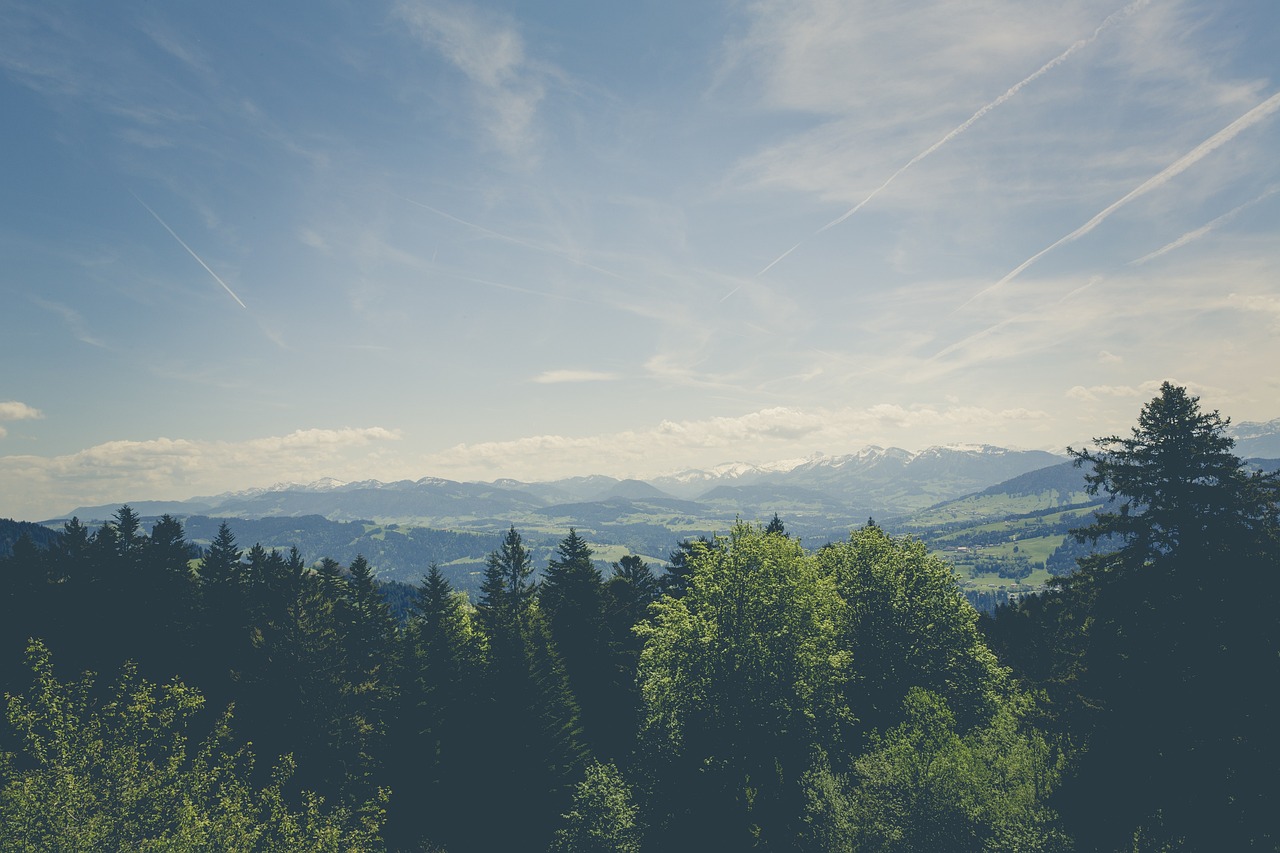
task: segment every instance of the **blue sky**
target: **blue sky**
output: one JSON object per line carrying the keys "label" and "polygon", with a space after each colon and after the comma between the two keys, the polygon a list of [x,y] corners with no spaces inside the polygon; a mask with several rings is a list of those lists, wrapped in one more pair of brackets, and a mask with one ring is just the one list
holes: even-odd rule
{"label": "blue sky", "polygon": [[0,3],[1,153],[0,516],[47,518],[84,503],[178,497],[318,478],[538,479],[589,473],[646,476],[694,466],[852,452],[869,443],[907,447],[971,441],[1052,450],[1128,426],[1162,379],[1180,382],[1238,421],[1280,417],[1280,7],[1259,2],[1001,2],[895,4],[825,0],[686,3]]}

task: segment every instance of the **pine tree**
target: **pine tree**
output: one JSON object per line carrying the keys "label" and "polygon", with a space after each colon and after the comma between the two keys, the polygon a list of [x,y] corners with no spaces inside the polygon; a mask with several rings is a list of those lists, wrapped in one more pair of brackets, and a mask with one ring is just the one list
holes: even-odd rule
{"label": "pine tree", "polygon": [[533,572],[532,560],[519,534],[512,525],[499,549],[488,556],[481,590],[481,596],[477,609],[481,622],[491,634],[504,622],[517,621],[533,600],[536,593],[536,585],[531,579]]}
{"label": "pine tree", "polygon": [[555,818],[568,805],[570,782],[585,759],[576,703],[546,623],[537,606],[530,558],[513,526],[500,549],[489,556],[477,613],[486,643],[485,665],[479,682],[475,721],[483,735],[476,744],[472,775],[460,782],[483,801],[480,791],[495,790],[520,792],[502,803],[506,821],[498,823],[477,815],[472,842],[476,850],[523,848],[540,849],[549,842]]}
{"label": "pine tree", "polygon": [[387,836],[392,845],[411,850],[430,843],[461,851],[471,830],[473,808],[485,799],[481,790],[472,790],[464,783],[472,774],[475,757],[472,745],[486,734],[475,725],[478,664],[476,643],[464,596],[457,594],[434,563],[418,588],[410,618],[401,638],[404,667],[403,690],[396,726],[389,739],[396,746],[388,758],[388,783],[395,793],[389,810]]}
{"label": "pine tree", "polygon": [[573,528],[559,544],[556,557],[551,560],[539,593],[539,604],[568,677],[569,685],[581,709],[582,724],[589,744],[597,755],[614,757],[624,750],[630,721],[626,715],[618,716],[620,702],[625,709],[625,696],[618,696],[618,684],[604,613],[604,589],[600,573],[594,566],[591,549]]}
{"label": "pine tree", "polygon": [[1280,804],[1272,773],[1280,757],[1280,736],[1272,722],[1280,713],[1275,686],[1280,678],[1280,531],[1276,522],[1280,484],[1274,476],[1247,473],[1218,412],[1205,412],[1186,390],[1164,382],[1159,395],[1144,407],[1129,437],[1097,438],[1098,451],[1074,451],[1078,464],[1093,466],[1086,476],[1092,492],[1108,494],[1111,507],[1076,535],[1091,540],[1114,534],[1123,544],[1114,553],[1084,558],[1078,573],[1062,580],[1043,611],[1063,621],[1047,628],[1056,642],[1062,681],[1076,689],[1061,708],[1061,721],[1073,738],[1090,743],[1062,794],[1063,810],[1073,820],[1082,848],[1112,848],[1140,835],[1153,845],[1181,838],[1190,849],[1249,849],[1277,843],[1273,816]]}

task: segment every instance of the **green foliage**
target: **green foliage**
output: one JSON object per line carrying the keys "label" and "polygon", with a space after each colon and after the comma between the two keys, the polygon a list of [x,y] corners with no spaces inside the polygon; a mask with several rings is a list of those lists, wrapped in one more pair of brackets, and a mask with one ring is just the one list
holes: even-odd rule
{"label": "green foliage", "polygon": [[593,762],[586,767],[584,780],[577,784],[571,811],[563,816],[565,825],[557,831],[551,849],[552,853],[640,853],[642,837],[638,807],[633,801],[630,788],[613,764]]}
{"label": "green foliage", "polygon": [[1231,452],[1235,441],[1224,432],[1229,422],[1216,412],[1201,412],[1198,398],[1165,381],[1158,396],[1145,405],[1129,437],[1110,436],[1094,439],[1100,450],[1070,451],[1079,465],[1090,464],[1093,470],[1085,476],[1091,494],[1106,492],[1117,509],[1097,514],[1094,523],[1079,532],[1080,538],[1119,537],[1123,542],[1119,556],[1095,559],[1093,565],[1113,565],[1116,559],[1129,562],[1148,560],[1174,551],[1181,546],[1210,549],[1273,524],[1280,483],[1274,475],[1245,474],[1243,461]]}
{"label": "green foliage", "polygon": [[645,706],[642,734],[655,768],[664,805],[676,814],[665,832],[688,843],[710,843],[725,830],[742,834],[720,839],[730,847],[753,839],[778,842],[790,832],[788,825],[797,810],[793,800],[810,744],[835,738],[844,713],[838,692],[850,657],[834,645],[840,603],[833,584],[793,540],[739,523],[727,538],[712,545],[696,542],[690,547],[691,584],[683,598],[662,598],[654,607],[654,622],[638,626],[646,641],[641,657],[639,677]]}
{"label": "green foliage", "polygon": [[205,701],[198,692],[178,682],[158,687],[139,678],[133,665],[127,665],[107,698],[98,700],[90,677],[64,684],[54,677],[48,650],[34,642],[28,652],[34,683],[26,696],[7,695],[7,722],[18,741],[0,769],[0,848],[17,851],[73,850],[78,851],[352,851],[380,849],[381,802],[372,800],[356,810],[329,808],[313,795],[305,795],[297,809],[287,803],[282,790],[293,768],[290,759],[283,760],[266,788],[252,785],[253,755],[245,748],[233,747],[229,712],[218,719],[210,735],[196,747],[189,743],[189,725]]}
{"label": "green foliage", "polygon": [[509,531],[499,549],[490,554],[487,560],[480,600],[477,607],[481,620],[491,632],[499,630],[500,625],[517,621],[532,601],[536,593],[536,583],[531,579],[534,572],[530,555],[514,525]]}
{"label": "green foliage", "polygon": [[905,695],[911,688],[924,688],[942,696],[966,729],[991,716],[1005,687],[1008,676],[977,631],[977,614],[959,591],[949,565],[929,555],[923,543],[907,538],[895,539],[876,526],[870,525],[852,533],[848,541],[823,548],[815,555],[825,574],[832,577],[844,603],[839,624],[839,646],[852,652],[852,668],[844,690],[850,709],[859,718],[862,738],[872,729],[883,730],[897,724]]}
{"label": "green foliage", "polygon": [[1053,590],[997,612],[989,631],[1024,680],[1051,698],[1046,722],[1079,748],[1055,800],[1081,849],[1275,849],[1280,840],[1274,820],[1280,801],[1273,770],[1280,759],[1280,740],[1273,722],[1280,710],[1275,684],[1280,682],[1280,532],[1276,525],[1278,484],[1273,477],[1246,474],[1218,412],[1206,413],[1186,390],[1166,383],[1142,411],[1129,436],[1097,439],[1098,450],[1073,452],[1079,462],[1093,467],[1087,479],[1093,493],[1108,495],[1110,507],[1077,535],[1089,542],[1113,539],[1114,551],[1082,557],[1078,573],[1056,580]]}
{"label": "green foliage", "polygon": [[990,722],[968,733],[958,732],[956,719],[940,696],[915,687],[904,700],[903,723],[872,740],[872,749],[854,763],[855,787],[848,793],[849,815],[840,828],[849,833],[847,849],[865,851],[1016,851],[1070,850],[1068,840],[1055,825],[1055,815],[1043,805],[1043,799],[1057,781],[1059,764],[1041,734],[1023,729],[1019,707],[1005,704]]}

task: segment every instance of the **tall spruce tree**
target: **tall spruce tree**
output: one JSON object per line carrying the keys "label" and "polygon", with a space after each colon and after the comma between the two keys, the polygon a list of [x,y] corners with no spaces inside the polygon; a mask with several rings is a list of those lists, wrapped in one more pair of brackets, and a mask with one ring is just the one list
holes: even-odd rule
{"label": "tall spruce tree", "polygon": [[1093,466],[1087,477],[1092,491],[1107,494],[1111,505],[1076,535],[1087,540],[1114,535],[1123,543],[1116,552],[1082,559],[1079,573],[1060,581],[1060,604],[1040,609],[1069,623],[1046,628],[1058,643],[1059,671],[1075,689],[1060,720],[1073,738],[1088,745],[1060,796],[1064,813],[1071,820],[1082,849],[1111,849],[1141,836],[1145,845],[1184,844],[1191,849],[1269,849],[1280,842],[1274,816],[1280,809],[1280,794],[1272,776],[1280,758],[1280,737],[1273,722],[1280,714],[1280,578],[1276,477],[1248,473],[1218,412],[1202,412],[1197,398],[1167,382],[1142,411],[1129,437],[1108,436],[1097,440],[1098,450],[1073,451],[1079,464]]}
{"label": "tall spruce tree", "polygon": [[488,735],[475,725],[478,649],[465,597],[455,592],[437,565],[433,564],[417,589],[410,617],[401,636],[404,677],[399,712],[390,741],[396,747],[388,757],[389,783],[395,793],[388,812],[387,839],[405,850],[437,845],[450,850],[462,850],[470,833],[476,804],[474,793],[461,783],[472,775],[475,758],[474,745]]}
{"label": "tall spruce tree", "polygon": [[569,533],[559,544],[556,555],[551,559],[539,592],[539,603],[557,650],[562,658],[571,689],[578,702],[587,743],[598,756],[615,757],[624,749],[630,721],[626,716],[619,718],[618,686],[605,620],[603,581],[592,560],[592,550],[572,527]]}
{"label": "tall spruce tree", "polygon": [[[476,721],[484,733],[476,744],[472,776],[458,782],[472,794],[472,802],[484,805],[462,850],[541,849],[549,843],[556,817],[568,807],[572,782],[585,759],[577,706],[561,661],[535,598],[531,559],[513,526],[499,550],[489,555],[477,613],[486,641],[485,665],[478,687]],[[503,801],[504,822],[486,819],[493,790],[519,792]]]}

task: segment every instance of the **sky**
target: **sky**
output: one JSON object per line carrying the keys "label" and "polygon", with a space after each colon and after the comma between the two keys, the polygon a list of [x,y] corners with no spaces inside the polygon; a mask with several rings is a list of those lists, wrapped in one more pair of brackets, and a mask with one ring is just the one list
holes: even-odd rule
{"label": "sky", "polygon": [[908,448],[975,442],[1059,451],[1129,427],[1164,379],[1183,385],[1236,422],[1280,418],[1280,7],[1272,0],[1052,0],[888,3],[872,0],[558,2],[29,2],[2,0],[0,21],[0,517],[48,519],[85,504],[187,497],[313,479],[545,479],[593,473],[642,477],[709,465],[852,453],[869,444]]}

